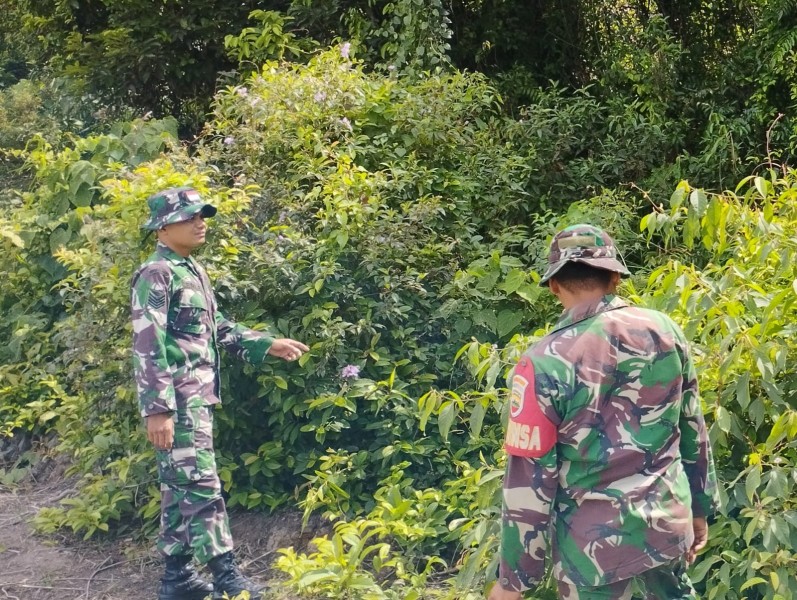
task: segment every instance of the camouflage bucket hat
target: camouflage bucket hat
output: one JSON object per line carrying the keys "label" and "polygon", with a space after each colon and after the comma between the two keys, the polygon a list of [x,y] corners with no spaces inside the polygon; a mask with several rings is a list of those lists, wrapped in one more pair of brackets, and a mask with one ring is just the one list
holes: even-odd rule
{"label": "camouflage bucket hat", "polygon": [[547,282],[569,262],[576,262],[583,263],[596,268],[620,273],[624,277],[630,276],[630,272],[622,260],[618,258],[618,253],[613,239],[604,231],[597,227],[586,224],[578,224],[566,228],[555,235],[551,243],[547,270],[540,281],[540,285],[547,285]]}
{"label": "camouflage bucket hat", "polygon": [[213,217],[218,210],[213,206],[202,202],[200,195],[197,191],[189,187],[181,187],[164,190],[151,196],[147,200],[150,211],[150,218],[142,227],[149,230],[157,230],[166,225],[191,220],[197,213],[201,213],[203,217]]}

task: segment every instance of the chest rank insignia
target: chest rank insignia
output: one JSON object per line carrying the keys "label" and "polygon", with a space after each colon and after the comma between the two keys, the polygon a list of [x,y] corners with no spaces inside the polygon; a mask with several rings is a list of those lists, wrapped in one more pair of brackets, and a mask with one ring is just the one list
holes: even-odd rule
{"label": "chest rank insignia", "polygon": [[546,454],[556,443],[557,435],[557,427],[544,413],[539,404],[535,390],[534,371],[533,365],[530,359],[524,355],[520,361],[514,372],[509,400],[510,404],[510,413],[505,442],[505,449],[508,454],[515,456],[531,458],[539,458]]}
{"label": "chest rank insignia", "polygon": [[149,307],[155,310],[159,310],[163,308],[166,302],[166,294],[163,290],[157,289],[151,289],[148,294],[147,303]]}

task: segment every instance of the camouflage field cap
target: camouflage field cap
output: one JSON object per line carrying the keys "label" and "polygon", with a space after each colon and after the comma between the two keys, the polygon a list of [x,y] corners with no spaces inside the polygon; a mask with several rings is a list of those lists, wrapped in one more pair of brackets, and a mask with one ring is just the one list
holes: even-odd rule
{"label": "camouflage field cap", "polygon": [[143,227],[149,230],[157,230],[168,224],[176,223],[192,219],[197,213],[201,213],[203,217],[213,217],[218,210],[213,206],[202,202],[200,195],[196,190],[190,187],[169,188],[151,196],[147,200],[150,211],[150,217]]}
{"label": "camouflage field cap", "polygon": [[586,264],[596,268],[620,273],[624,277],[631,276],[623,261],[618,258],[618,253],[614,241],[606,232],[599,228],[588,224],[578,224],[566,228],[555,235],[551,243],[547,270],[540,281],[540,285],[546,285],[549,280],[569,262],[577,262]]}

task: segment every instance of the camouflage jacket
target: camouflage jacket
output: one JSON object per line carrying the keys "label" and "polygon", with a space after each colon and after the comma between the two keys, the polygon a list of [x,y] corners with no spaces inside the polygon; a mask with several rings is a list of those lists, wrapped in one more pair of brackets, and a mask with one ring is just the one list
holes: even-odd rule
{"label": "camouflage jacket", "polygon": [[219,312],[207,273],[193,258],[181,256],[159,242],[156,250],[133,275],[131,301],[132,310],[134,371],[142,416],[220,402],[219,387],[219,360],[217,345],[221,345],[237,356],[252,363],[263,362],[273,340],[269,335],[257,332],[228,320]]}
{"label": "camouflage jacket", "polygon": [[716,509],[718,494],[712,458],[698,393],[696,374],[683,333],[670,318],[659,312],[628,306],[622,299],[608,295],[599,301],[579,305],[565,312],[549,334],[528,349],[510,375],[510,417],[505,444],[509,456],[504,483],[504,503],[499,582],[507,589],[524,590],[538,584],[543,575],[548,540],[551,536],[554,578],[576,586],[599,586],[627,579],[684,554],[693,543],[692,516],[707,516]]}

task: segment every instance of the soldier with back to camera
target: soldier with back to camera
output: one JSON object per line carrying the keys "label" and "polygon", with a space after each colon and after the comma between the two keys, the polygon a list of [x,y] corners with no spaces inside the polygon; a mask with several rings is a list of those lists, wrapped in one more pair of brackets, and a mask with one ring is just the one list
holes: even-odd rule
{"label": "soldier with back to camera", "polygon": [[684,335],[676,324],[663,313],[631,306],[614,294],[621,277],[629,275],[610,236],[596,226],[576,225],[559,232],[552,241],[548,269],[542,279],[565,309],[550,333],[529,348],[509,376],[510,413],[505,442],[507,454],[499,576],[488,600],[520,600],[523,591],[535,587],[542,579],[550,534],[553,570],[560,598],[567,600],[629,600],[639,594],[647,600],[675,600],[696,598],[685,569],[707,542],[707,519],[717,507],[718,494],[711,452],[701,407],[695,370]]}

